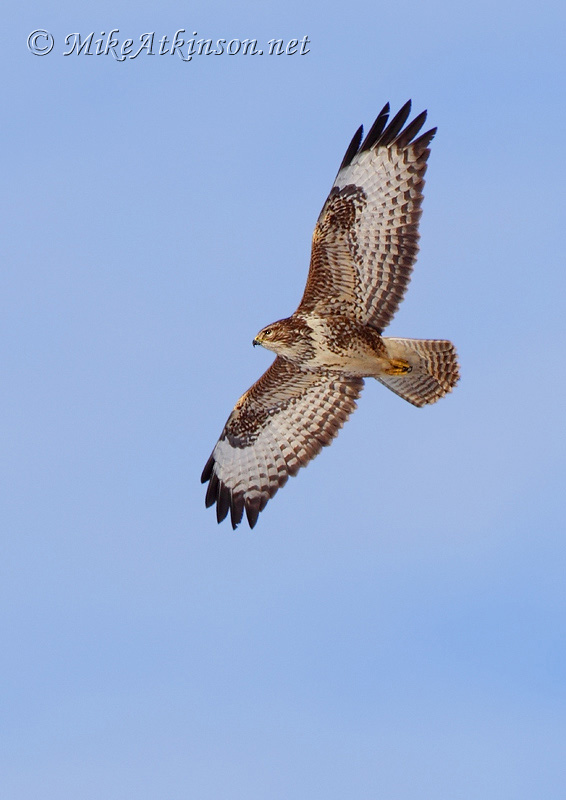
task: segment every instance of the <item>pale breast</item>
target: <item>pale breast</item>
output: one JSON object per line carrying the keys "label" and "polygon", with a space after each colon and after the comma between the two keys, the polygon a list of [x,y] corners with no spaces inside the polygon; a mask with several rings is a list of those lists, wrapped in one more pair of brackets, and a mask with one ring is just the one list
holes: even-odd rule
{"label": "pale breast", "polygon": [[347,317],[341,316],[309,316],[304,317],[312,332],[313,356],[310,362],[313,366],[330,369],[334,369],[354,375],[367,376],[381,373],[386,362],[385,349],[380,336],[376,330],[362,325]]}

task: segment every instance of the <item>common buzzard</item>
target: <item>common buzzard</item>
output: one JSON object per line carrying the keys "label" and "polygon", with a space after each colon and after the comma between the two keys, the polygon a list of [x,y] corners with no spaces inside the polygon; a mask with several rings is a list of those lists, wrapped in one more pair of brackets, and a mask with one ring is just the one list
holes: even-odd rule
{"label": "common buzzard", "polygon": [[453,388],[459,377],[455,348],[450,341],[389,338],[381,336],[404,296],[418,251],[418,228],[429,147],[436,127],[416,138],[426,119],[425,110],[405,127],[412,106],[409,100],[388,123],[389,103],[383,108],[364,140],[362,126],[357,130],[347,150],[314,230],[309,274],[303,298],[293,315],[262,328],[253,341],[277,353],[276,359],[259,380],[238,400],[202,473],[202,483],[209,481],[205,501],[207,508],[216,502],[218,523],[230,512],[233,529],[240,523],[245,509],[250,528],[255,526],[259,513],[282,485],[332,441],[355,407],[366,377],[374,377],[398,395],[418,407],[435,402]]}

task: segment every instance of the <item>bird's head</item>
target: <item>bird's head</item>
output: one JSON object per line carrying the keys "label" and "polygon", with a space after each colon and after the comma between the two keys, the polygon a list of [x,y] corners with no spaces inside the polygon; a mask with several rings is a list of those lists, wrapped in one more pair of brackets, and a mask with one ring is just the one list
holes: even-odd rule
{"label": "bird's head", "polygon": [[260,345],[275,352],[279,352],[281,347],[289,338],[288,328],[286,324],[287,320],[279,320],[263,328],[256,336],[253,341],[253,346]]}
{"label": "bird's head", "polygon": [[253,340],[253,346],[260,345],[290,360],[296,360],[308,358],[310,330],[305,324],[294,318],[287,318],[272,323],[261,330]]}

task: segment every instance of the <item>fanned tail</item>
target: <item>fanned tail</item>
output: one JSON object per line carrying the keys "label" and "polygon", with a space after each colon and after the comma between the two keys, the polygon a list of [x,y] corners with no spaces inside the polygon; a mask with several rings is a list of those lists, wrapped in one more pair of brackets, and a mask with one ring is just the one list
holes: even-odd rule
{"label": "fanned tail", "polygon": [[[386,346],[388,356],[400,370],[399,374],[383,375],[377,379],[385,386],[407,401],[418,407],[433,403],[452,390],[459,378],[459,371],[456,350],[451,341],[443,340],[401,339],[383,337],[383,341]],[[402,361],[409,365],[407,371],[402,372]]]}

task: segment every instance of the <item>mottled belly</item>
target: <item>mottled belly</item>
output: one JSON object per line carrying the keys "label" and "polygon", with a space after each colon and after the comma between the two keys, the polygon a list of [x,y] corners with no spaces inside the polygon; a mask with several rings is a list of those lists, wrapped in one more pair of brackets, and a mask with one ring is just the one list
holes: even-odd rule
{"label": "mottled belly", "polygon": [[312,365],[321,368],[336,370],[357,376],[364,377],[377,376],[384,373],[389,365],[388,359],[381,357],[373,352],[367,353],[352,353],[346,352],[338,354],[322,350],[316,353],[311,363]]}
{"label": "mottled belly", "polygon": [[377,331],[359,326],[351,320],[339,318],[308,320],[314,332],[313,342],[314,350],[311,363],[316,367],[337,370],[358,376],[376,376],[384,373],[389,363],[382,340]]}

